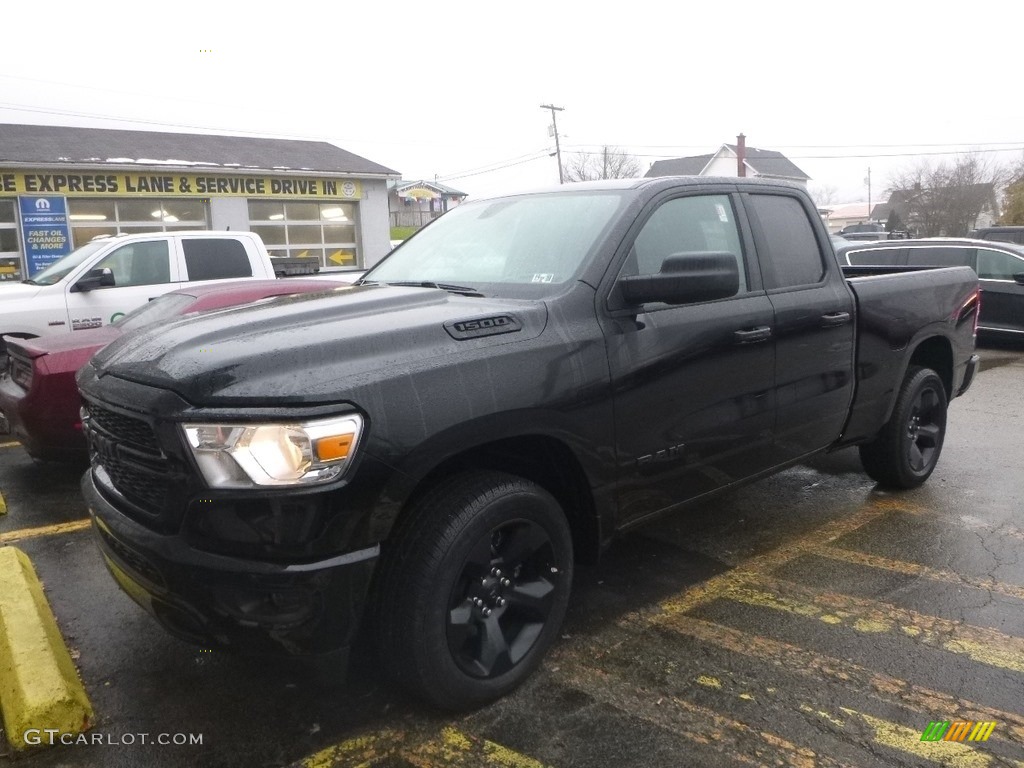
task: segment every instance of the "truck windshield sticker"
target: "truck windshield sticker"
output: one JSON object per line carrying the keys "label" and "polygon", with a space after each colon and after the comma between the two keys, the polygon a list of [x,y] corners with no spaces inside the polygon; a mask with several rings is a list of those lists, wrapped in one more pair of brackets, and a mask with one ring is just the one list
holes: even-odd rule
{"label": "truck windshield sticker", "polygon": [[552,283],[554,279],[554,273],[535,273],[532,277],[531,283]]}

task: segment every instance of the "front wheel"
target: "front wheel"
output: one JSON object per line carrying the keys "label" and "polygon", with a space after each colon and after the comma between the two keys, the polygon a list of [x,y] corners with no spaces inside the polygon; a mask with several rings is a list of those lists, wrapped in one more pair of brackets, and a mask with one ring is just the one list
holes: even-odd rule
{"label": "front wheel", "polygon": [[866,473],[880,484],[891,488],[908,489],[916,487],[925,482],[934,470],[940,455],[945,435],[947,414],[947,396],[941,379],[933,369],[914,366],[909,369],[902,385],[891,417],[873,442],[860,446],[860,457]]}
{"label": "front wheel", "polygon": [[419,696],[446,710],[474,707],[504,695],[520,684],[538,665],[558,633],[567,609],[573,569],[571,531],[558,501],[532,481],[498,472],[480,471],[448,478],[417,501],[400,525],[384,557],[376,606],[380,659],[398,681]]}

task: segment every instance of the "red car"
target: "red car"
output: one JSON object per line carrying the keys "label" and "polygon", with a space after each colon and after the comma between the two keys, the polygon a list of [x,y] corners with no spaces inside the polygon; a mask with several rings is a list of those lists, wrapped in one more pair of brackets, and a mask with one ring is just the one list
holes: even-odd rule
{"label": "red car", "polygon": [[0,373],[0,434],[12,433],[33,457],[43,459],[76,459],[85,457],[87,449],[79,417],[80,398],[75,381],[75,373],[98,350],[126,332],[186,314],[234,306],[276,296],[329,291],[347,287],[336,279],[283,279],[279,280],[247,280],[198,286],[161,295],[112,324],[97,329],[56,334],[28,339],[5,337],[9,357],[8,370]]}

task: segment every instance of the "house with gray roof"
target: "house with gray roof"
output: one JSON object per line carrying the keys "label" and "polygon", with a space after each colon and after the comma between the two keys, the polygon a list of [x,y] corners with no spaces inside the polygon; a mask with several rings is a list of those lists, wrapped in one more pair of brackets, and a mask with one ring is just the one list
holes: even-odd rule
{"label": "house with gray roof", "polygon": [[644,176],[651,177],[682,175],[713,176],[748,176],[791,181],[806,185],[811,178],[780,152],[746,146],[744,136],[740,133],[735,144],[723,144],[716,153],[655,161]]}

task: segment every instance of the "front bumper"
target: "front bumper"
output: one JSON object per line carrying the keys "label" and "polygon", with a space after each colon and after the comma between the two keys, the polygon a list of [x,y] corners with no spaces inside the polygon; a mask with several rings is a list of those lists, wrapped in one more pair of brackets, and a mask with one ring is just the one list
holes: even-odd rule
{"label": "front bumper", "polygon": [[82,488],[105,563],[124,591],[157,619],[166,630],[183,639],[203,646],[257,653],[317,656],[346,651],[354,642],[379,552],[379,545],[312,563],[285,564],[256,561],[205,552],[191,547],[182,535],[160,533],[143,526],[119,511],[99,489],[90,469],[83,477]]}

